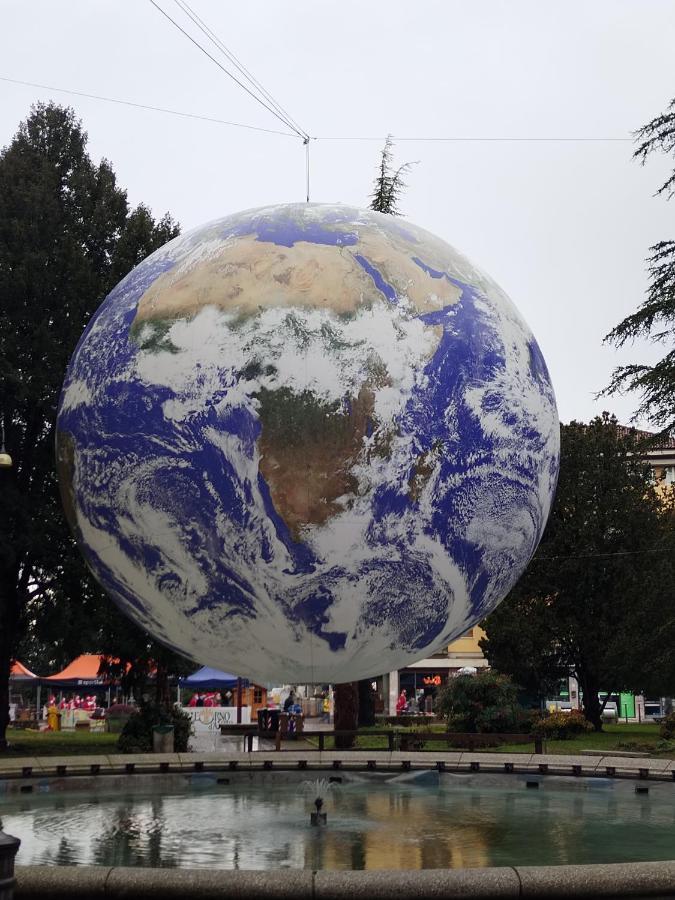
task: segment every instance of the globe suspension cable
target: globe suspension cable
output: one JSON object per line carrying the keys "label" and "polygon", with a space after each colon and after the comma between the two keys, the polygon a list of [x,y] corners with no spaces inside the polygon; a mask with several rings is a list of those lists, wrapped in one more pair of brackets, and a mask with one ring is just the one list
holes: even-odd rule
{"label": "globe suspension cable", "polygon": [[307,138],[307,133],[293,118],[274,98],[258,80],[224,43],[221,39],[208,25],[189,5],[185,0],[173,0],[212,43],[238,70],[259,93],[282,115],[289,127],[300,132]]}
{"label": "globe suspension cable", "polygon": [[[154,0],[149,0],[150,4],[155,8],[196,47],[220,69],[225,74],[246,92],[252,98],[266,109],[287,127],[291,127],[288,122],[263,100],[252,91],[234,75],[175,20]],[[300,139],[305,137],[297,128],[292,128]]]}

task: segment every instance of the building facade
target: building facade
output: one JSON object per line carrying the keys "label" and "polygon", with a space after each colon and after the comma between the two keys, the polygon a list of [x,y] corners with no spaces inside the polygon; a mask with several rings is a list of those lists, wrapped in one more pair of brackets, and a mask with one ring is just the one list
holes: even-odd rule
{"label": "building facade", "polygon": [[409,699],[416,697],[421,690],[432,696],[447,682],[448,678],[465,668],[483,669],[487,667],[488,663],[479,645],[479,641],[485,634],[479,626],[474,626],[465,634],[453,642],[444,650],[398,671],[391,672],[384,676],[382,691],[386,713],[393,716],[396,711],[396,701],[404,688]]}

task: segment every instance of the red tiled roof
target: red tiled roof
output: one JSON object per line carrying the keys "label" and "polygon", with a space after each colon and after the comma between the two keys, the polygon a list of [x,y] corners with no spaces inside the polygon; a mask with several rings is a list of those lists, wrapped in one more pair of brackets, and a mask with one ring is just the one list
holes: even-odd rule
{"label": "red tiled roof", "polygon": [[[657,437],[657,433],[638,429],[629,426],[617,425],[617,432],[623,437],[633,434],[640,438],[648,439]],[[665,438],[660,438],[653,444],[653,449],[675,449],[675,436],[672,435]]]}

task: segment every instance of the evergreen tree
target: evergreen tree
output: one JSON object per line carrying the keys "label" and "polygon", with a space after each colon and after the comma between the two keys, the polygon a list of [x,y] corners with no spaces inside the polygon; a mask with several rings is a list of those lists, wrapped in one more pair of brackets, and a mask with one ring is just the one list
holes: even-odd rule
{"label": "evergreen tree", "polygon": [[407,162],[395,169],[393,165],[393,137],[388,134],[382,151],[371,197],[370,208],[375,211],[396,216],[400,215],[398,204],[402,194],[407,185],[402,178],[417,162]]}
{"label": "evergreen tree", "polygon": [[557,494],[545,534],[526,572],[506,599],[484,622],[486,638],[480,643],[491,665],[543,699],[559,680],[572,673],[582,689],[585,715],[599,731],[602,720],[602,704],[597,697],[600,691],[659,689],[665,693],[668,682],[675,674],[671,651],[675,637],[675,530],[671,504],[652,479],[651,467],[641,460],[641,447],[635,432],[618,428],[616,420],[606,414],[587,425],[574,422],[562,427],[561,467]]}
{"label": "evergreen tree", "polygon": [[[634,313],[625,318],[604,339],[619,347],[639,337],[646,337],[667,349],[663,358],[653,365],[636,363],[616,368],[605,394],[629,390],[638,391],[642,398],[638,413],[646,418],[664,434],[675,432],[675,239],[666,239],[652,246],[647,260],[650,279],[646,298]],[[633,156],[643,163],[656,151],[675,157],[675,98],[665,112],[641,128],[637,134],[639,144]],[[671,199],[675,193],[675,169],[656,192]]]}
{"label": "evergreen tree", "polygon": [[50,103],[35,106],[8,147],[0,153],[0,420],[5,426],[7,448],[15,465],[0,472],[2,511],[0,518],[0,751],[6,748],[5,733],[8,721],[8,682],[10,663],[29,627],[51,615],[52,641],[82,645],[93,639],[85,635],[102,603],[101,593],[84,573],[84,567],[68,530],[58,495],[54,462],[54,426],[57,403],[67,363],[86,324],[100,302],[128,268],[179,232],[177,226],[167,215],[157,224],[144,206],[130,212],[125,192],[119,187],[109,161],[93,162],[87,152],[87,136],[72,110]]}

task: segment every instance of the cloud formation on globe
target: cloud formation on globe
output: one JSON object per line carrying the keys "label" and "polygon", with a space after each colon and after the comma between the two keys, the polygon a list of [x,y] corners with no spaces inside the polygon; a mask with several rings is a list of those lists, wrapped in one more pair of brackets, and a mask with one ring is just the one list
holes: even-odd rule
{"label": "cloud formation on globe", "polygon": [[116,604],[158,639],[203,663],[262,681],[343,682],[400,668],[446,645],[495,607],[518,579],[541,538],[554,495],[559,461],[559,429],[554,395],[542,353],[528,327],[503,291],[453,248],[424,230],[390,216],[339,206],[293,204],[234,214],[174,239],[135,268],[109,295],[89,324],[73,356],[63,388],[57,424],[57,456],[65,511],[89,566]]}

